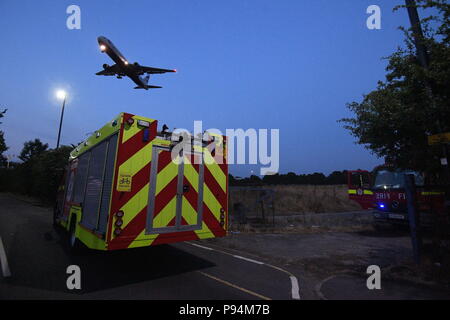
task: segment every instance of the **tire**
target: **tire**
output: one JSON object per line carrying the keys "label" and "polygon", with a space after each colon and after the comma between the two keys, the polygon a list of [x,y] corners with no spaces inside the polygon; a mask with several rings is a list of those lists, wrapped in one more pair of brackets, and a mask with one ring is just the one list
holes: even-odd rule
{"label": "tire", "polygon": [[55,229],[59,227],[59,226],[57,218],[58,214],[57,204],[55,204],[53,211],[53,226]]}
{"label": "tire", "polygon": [[81,254],[84,248],[82,244],[76,236],[76,216],[72,216],[70,224],[68,241],[68,245],[70,253],[75,254]]}

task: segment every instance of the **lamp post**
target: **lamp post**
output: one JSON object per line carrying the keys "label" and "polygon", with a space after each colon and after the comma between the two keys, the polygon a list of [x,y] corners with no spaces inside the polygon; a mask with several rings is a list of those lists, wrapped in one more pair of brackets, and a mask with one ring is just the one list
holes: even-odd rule
{"label": "lamp post", "polygon": [[59,147],[61,130],[63,118],[65,105],[66,99],[66,92],[62,90],[58,90],[56,94],[58,99],[62,99],[63,101],[62,109],[61,112],[61,116],[60,121],[58,134],[57,143],[56,149],[60,148]]}

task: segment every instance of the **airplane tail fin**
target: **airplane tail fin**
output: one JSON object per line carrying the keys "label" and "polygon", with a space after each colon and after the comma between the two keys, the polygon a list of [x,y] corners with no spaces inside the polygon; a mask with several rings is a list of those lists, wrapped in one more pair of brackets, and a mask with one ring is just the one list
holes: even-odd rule
{"label": "airplane tail fin", "polygon": [[140,79],[147,85],[148,82],[150,78],[150,75],[148,74],[144,77]]}
{"label": "airplane tail fin", "polygon": [[140,78],[144,85],[142,86],[136,86],[135,89],[144,89],[159,88],[163,88],[159,86],[148,85],[148,82],[150,78],[150,75],[148,74],[144,77],[142,77]]}
{"label": "airplane tail fin", "polygon": [[161,86],[147,85],[145,87],[141,86],[137,86],[133,88],[136,89],[147,89],[145,90],[149,89],[162,88]]}

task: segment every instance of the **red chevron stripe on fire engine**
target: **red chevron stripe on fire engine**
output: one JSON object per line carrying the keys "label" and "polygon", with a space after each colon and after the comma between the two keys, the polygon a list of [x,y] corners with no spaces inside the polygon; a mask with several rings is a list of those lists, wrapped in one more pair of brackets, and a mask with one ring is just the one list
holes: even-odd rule
{"label": "red chevron stripe on fire engine", "polygon": [[218,183],[208,168],[205,164],[204,169],[204,181],[215,197],[219,202],[222,207],[222,208],[226,209],[227,205],[227,197],[225,192],[222,188]]}
{"label": "red chevron stripe on fire engine", "polygon": [[[119,147],[120,149],[118,153],[117,164],[120,167],[122,164],[148,144],[152,142],[155,138],[157,133],[157,121],[154,121],[150,124],[148,141],[144,141],[144,129],[140,130],[133,136],[123,143],[120,144]],[[127,126],[124,123],[123,126]],[[122,136],[120,140],[122,141]]]}
{"label": "red chevron stripe on fire engine", "polygon": [[[225,235],[224,227],[221,226],[219,222],[209,208],[205,202],[203,202],[203,221],[215,236],[220,236]],[[193,208],[197,211],[198,204],[197,203],[198,198],[190,191],[183,195]],[[193,187],[189,181],[185,178],[185,182],[189,185],[190,190],[194,190],[195,191]]]}
{"label": "red chevron stripe on fire engine", "polygon": [[123,249],[127,248],[136,237],[143,230],[142,226],[145,226],[146,222],[147,212],[147,206],[145,206],[134,218],[132,221],[130,221],[122,231],[120,237],[112,239],[109,243],[108,248],[110,250],[119,249]]}

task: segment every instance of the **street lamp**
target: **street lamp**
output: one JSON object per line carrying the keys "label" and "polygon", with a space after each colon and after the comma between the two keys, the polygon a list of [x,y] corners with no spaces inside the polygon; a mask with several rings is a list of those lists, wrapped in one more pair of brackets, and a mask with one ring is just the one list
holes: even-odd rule
{"label": "street lamp", "polygon": [[58,134],[57,143],[56,149],[58,149],[60,141],[60,137],[62,124],[64,112],[65,105],[66,99],[66,92],[63,90],[58,90],[56,93],[57,98],[63,100],[60,122],[59,126],[59,130]]}

